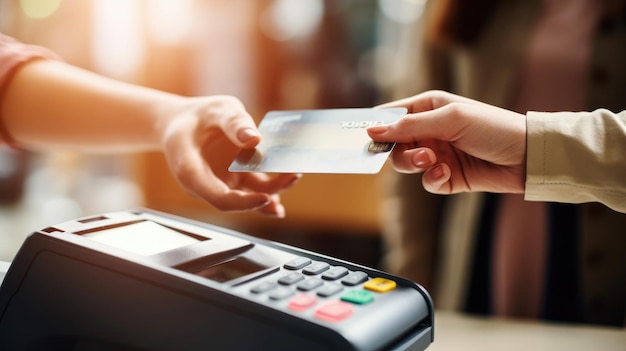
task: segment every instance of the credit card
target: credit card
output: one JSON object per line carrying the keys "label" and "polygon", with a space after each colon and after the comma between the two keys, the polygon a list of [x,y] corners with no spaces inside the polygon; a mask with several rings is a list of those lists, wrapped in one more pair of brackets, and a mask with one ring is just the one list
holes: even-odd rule
{"label": "credit card", "polygon": [[380,171],[393,148],[393,143],[374,143],[366,132],[366,127],[389,124],[402,118],[407,112],[407,108],[386,108],[382,109],[364,108],[344,108],[337,109],[270,111],[263,118],[258,127],[262,139],[255,149],[244,150],[238,155],[229,168],[231,172],[301,173],[368,174],[374,174]]}

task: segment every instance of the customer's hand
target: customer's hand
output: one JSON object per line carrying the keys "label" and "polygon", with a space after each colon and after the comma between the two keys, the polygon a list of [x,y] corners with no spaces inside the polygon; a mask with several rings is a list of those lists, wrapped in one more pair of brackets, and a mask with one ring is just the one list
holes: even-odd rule
{"label": "customer's hand", "polygon": [[61,149],[92,153],[108,153],[150,151],[160,151],[164,153],[172,173],[185,190],[223,211],[242,211],[253,210],[279,217],[285,216],[278,194],[294,183],[301,176],[292,174],[284,174],[273,177],[259,173],[228,173],[229,164],[240,150],[254,147],[260,140],[254,121],[237,98],[228,96],[186,97],[110,79],[62,62],[50,60],[33,60],[20,66],[4,89],[0,113],[2,118],[0,140],[3,135],[17,147],[38,151]]}
{"label": "customer's hand", "polygon": [[424,172],[423,185],[427,191],[439,194],[448,194],[473,191],[524,193],[526,152],[526,120],[524,115],[442,91],[430,91],[412,97],[384,104],[380,107],[406,107],[410,111],[407,116],[393,124],[368,128],[368,133],[373,140],[383,142],[397,142],[392,157],[394,167],[397,171],[405,173],[417,173]]}
{"label": "customer's hand", "polygon": [[229,96],[210,96],[208,97],[186,98],[172,117],[166,118],[167,122],[162,129],[162,138],[163,150],[171,171],[184,189],[191,194],[197,196],[223,211],[235,211],[256,210],[262,213],[279,217],[284,217],[284,209],[280,201],[279,193],[294,184],[301,176],[294,174],[284,174],[272,176],[262,173],[230,173],[228,167],[239,151],[243,149],[252,148],[261,141],[253,120],[239,100]]}

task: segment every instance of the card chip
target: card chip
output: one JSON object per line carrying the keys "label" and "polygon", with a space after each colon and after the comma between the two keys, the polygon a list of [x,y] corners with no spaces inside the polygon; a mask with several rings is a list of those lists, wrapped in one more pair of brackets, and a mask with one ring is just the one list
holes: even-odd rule
{"label": "card chip", "polygon": [[381,142],[370,141],[369,145],[368,146],[368,151],[374,153],[380,153],[387,152],[391,151],[394,145],[394,143]]}

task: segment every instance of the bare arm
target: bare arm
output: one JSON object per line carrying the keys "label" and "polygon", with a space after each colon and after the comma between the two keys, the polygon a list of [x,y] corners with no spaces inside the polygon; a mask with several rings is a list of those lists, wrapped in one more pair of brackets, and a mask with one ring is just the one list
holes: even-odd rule
{"label": "bare arm", "polygon": [[59,147],[77,149],[84,151],[115,151],[156,150],[160,148],[159,128],[163,128],[169,114],[181,104],[181,98],[175,95],[109,79],[58,61],[40,60],[23,65],[16,73],[7,88],[1,104],[3,121],[6,129],[18,145],[31,149],[48,150],[52,147]]}
{"label": "bare arm", "polygon": [[0,106],[1,115],[6,131],[20,147],[34,150],[69,149],[91,152],[126,152],[152,150],[162,150],[173,174],[186,191],[205,200],[221,210],[236,211],[255,209],[268,214],[281,217],[285,214],[278,193],[293,184],[300,176],[289,174],[272,177],[265,174],[243,173],[229,173],[226,169],[239,150],[255,146],[260,140],[254,121],[237,98],[226,96],[186,97],[113,80],[58,61],[36,60],[21,66],[6,87]]}

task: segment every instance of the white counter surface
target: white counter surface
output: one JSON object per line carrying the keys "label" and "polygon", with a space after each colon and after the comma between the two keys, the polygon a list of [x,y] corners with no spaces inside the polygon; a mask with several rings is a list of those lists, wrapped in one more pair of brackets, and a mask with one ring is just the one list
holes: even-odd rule
{"label": "white counter surface", "polygon": [[435,341],[426,351],[497,351],[523,351],[554,351],[558,350],[577,351],[601,350],[606,351],[626,351],[626,329],[600,326],[555,324],[535,321],[507,320],[503,319],[475,317],[448,311],[435,311]]}

